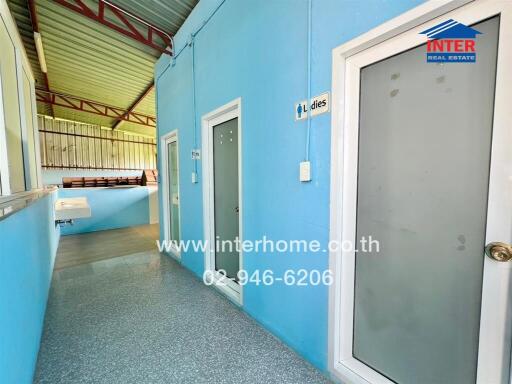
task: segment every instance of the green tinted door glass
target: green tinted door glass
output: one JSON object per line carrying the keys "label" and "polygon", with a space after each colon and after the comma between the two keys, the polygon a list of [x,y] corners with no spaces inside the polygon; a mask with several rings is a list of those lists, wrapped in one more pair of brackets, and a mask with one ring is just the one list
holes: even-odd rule
{"label": "green tinted door glass", "polygon": [[179,216],[179,198],[178,161],[177,142],[173,141],[168,144],[168,161],[169,195],[170,227],[170,240],[179,241],[180,239]]}
{"label": "green tinted door glass", "polygon": [[[220,124],[213,127],[214,206],[215,237],[220,243],[224,240],[229,240],[233,242],[239,237],[239,227],[238,210],[239,204],[238,197],[239,193],[238,182],[238,117]],[[216,270],[223,270],[229,278],[236,278],[239,268],[239,254],[233,245],[231,248],[217,249],[215,256],[215,266]]]}

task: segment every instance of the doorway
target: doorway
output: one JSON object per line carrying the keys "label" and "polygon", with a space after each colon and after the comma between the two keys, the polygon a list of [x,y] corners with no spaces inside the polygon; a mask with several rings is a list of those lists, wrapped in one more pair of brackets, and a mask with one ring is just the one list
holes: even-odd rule
{"label": "doorway", "polygon": [[242,257],[240,247],[236,244],[242,241],[242,237],[241,160],[241,100],[237,99],[204,116],[202,120],[203,166],[204,187],[203,192],[204,204],[205,238],[208,245],[205,252],[205,262],[206,278],[238,304],[242,304],[242,290],[238,282],[238,273],[241,269]]}
{"label": "doorway", "polygon": [[164,213],[164,222],[165,240],[171,244],[170,249],[173,255],[179,259],[180,255],[178,244],[181,238],[180,219],[180,204],[179,181],[179,152],[177,131],[175,130],[162,137],[163,161],[163,191]]}
{"label": "doorway", "polygon": [[[330,368],[335,375],[349,383],[382,384],[483,383],[504,384],[510,381],[510,262],[503,261],[512,256],[511,185],[512,152],[506,147],[511,141],[511,116],[507,106],[512,97],[510,68],[512,64],[512,3],[481,0],[459,7],[460,3],[452,2],[452,9],[430,2],[381,26],[378,30],[334,50],[333,97],[331,216],[331,241],[354,244],[351,250],[337,250],[330,253],[330,267],[336,279],[330,291]],[[441,23],[458,23],[479,33],[476,39],[476,63],[427,63],[425,30],[434,30]],[[379,243],[375,249],[360,249],[361,239],[370,237]]]}

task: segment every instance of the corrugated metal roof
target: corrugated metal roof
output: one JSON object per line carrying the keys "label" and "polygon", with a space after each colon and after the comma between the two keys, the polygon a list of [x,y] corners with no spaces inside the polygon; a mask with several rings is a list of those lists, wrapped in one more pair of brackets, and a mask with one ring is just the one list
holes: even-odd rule
{"label": "corrugated metal roof", "polygon": [[154,25],[167,32],[173,35],[176,33],[197,3],[195,0],[154,0],[150,1],[130,0],[113,1],[113,2],[130,12],[140,17],[145,20],[149,21]]}
{"label": "corrugated metal roof", "polygon": [[[33,72],[35,78],[36,86],[44,86],[44,81],[43,74],[40,69],[37,53],[35,47],[34,38],[30,16],[26,0],[10,0],[8,4],[11,12],[16,21],[20,35],[23,41]],[[43,104],[38,105],[38,112],[44,114],[50,115],[51,114],[49,105]]]}
{"label": "corrugated metal roof", "polygon": [[[153,80],[153,67],[159,55],[156,50],[66,8],[53,1],[38,0],[36,7],[48,71],[48,77],[51,90],[128,109]],[[198,0],[150,1],[126,0],[116,0],[115,4],[172,35],[176,32],[196,4]],[[16,20],[35,74],[37,85],[44,87],[44,82],[36,52],[27,0],[8,0],[9,5]],[[61,118],[106,126],[111,126],[115,123],[114,119],[62,107],[54,106],[55,116]],[[134,108],[138,112],[151,115],[156,115],[154,90],[152,91]],[[122,129],[137,132],[154,133],[154,128],[123,122]],[[38,113],[49,114],[49,106],[38,102]],[[97,0],[86,0],[86,4],[97,7]]]}
{"label": "corrugated metal roof", "polygon": [[153,88],[141,102],[142,103],[138,104],[134,111],[137,112],[144,114],[153,114],[150,112],[155,110],[156,97],[155,93],[155,89]]}

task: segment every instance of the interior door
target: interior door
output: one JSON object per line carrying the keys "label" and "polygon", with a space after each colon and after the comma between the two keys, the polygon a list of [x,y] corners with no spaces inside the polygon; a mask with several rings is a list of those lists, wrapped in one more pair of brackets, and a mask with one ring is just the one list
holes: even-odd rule
{"label": "interior door", "polygon": [[[501,14],[478,4],[475,9],[459,12],[460,19],[477,20],[470,26],[478,31],[476,63],[444,64],[427,63],[425,44],[396,49],[418,39],[405,37],[362,52],[347,60],[345,96],[347,100],[344,140],[342,238],[359,246],[361,238],[371,237],[379,242],[378,248],[368,252],[345,252],[342,256],[338,333],[336,362],[356,383],[441,384],[504,384],[510,381],[510,263],[503,262],[512,257],[512,186],[512,157],[504,142],[511,143],[510,111],[502,107],[510,101],[510,77],[503,67],[511,60],[510,27],[510,9]],[[503,44],[503,32],[509,41]]]}
{"label": "interior door", "polygon": [[224,273],[228,278],[236,280],[239,269],[239,252],[235,246],[235,239],[239,238],[239,190],[238,183],[239,179],[238,172],[238,117],[213,126],[213,165],[214,187],[214,226],[215,238],[221,246],[224,241],[226,246],[217,247],[215,254],[215,269]]}
{"label": "interior door", "polygon": [[424,46],[419,47],[363,68],[361,72],[356,239],[369,234],[380,242],[380,252],[356,254],[354,325],[354,357],[398,383],[475,383],[476,375],[486,224],[499,18],[494,18],[474,26],[482,35],[478,42],[478,62],[474,64],[433,65],[425,62]]}
{"label": "interior door", "polygon": [[176,242],[180,242],[180,209],[179,186],[178,152],[177,138],[174,134],[167,142],[167,159],[168,197],[167,195],[168,203],[168,232],[169,240]]}

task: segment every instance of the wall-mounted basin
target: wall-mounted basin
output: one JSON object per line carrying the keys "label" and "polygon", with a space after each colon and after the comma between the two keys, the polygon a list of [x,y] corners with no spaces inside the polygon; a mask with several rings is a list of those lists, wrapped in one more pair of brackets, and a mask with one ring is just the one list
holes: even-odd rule
{"label": "wall-mounted basin", "polygon": [[86,218],[91,216],[91,210],[86,197],[77,197],[75,198],[60,198],[56,200],[55,207],[55,218],[57,221],[74,220],[72,219]]}

